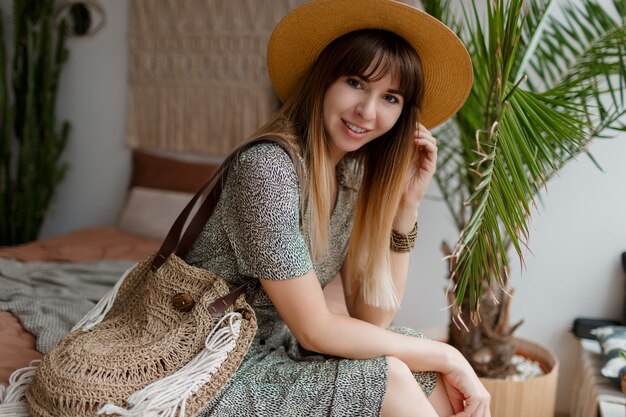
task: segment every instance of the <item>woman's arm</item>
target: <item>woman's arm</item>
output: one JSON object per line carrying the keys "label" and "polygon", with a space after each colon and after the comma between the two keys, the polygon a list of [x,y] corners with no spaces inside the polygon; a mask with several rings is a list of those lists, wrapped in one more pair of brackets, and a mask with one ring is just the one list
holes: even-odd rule
{"label": "woman's arm", "polygon": [[325,354],[354,359],[367,359],[385,355],[394,356],[402,360],[414,371],[434,370],[447,373],[454,367],[453,362],[458,359],[458,352],[446,344],[395,333],[358,319],[332,313],[328,310],[321,287],[314,270],[301,277],[283,281],[261,280],[262,286],[285,322],[299,342],[305,349]]}

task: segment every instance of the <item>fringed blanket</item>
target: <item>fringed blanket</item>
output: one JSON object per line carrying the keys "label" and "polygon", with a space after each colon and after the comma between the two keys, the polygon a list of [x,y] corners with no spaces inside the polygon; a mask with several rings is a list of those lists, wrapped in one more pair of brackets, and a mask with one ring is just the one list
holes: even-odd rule
{"label": "fringed blanket", "polygon": [[108,291],[130,266],[134,265],[133,261],[107,260],[82,264],[60,263],[19,262],[14,260],[0,259],[0,310],[12,312],[20,321],[24,327],[36,337],[36,349],[42,353],[47,353]]}
{"label": "fringed blanket", "polygon": [[[0,258],[0,310],[12,312],[20,321],[24,327],[36,337],[36,347],[39,352],[46,353],[84,316],[93,308],[99,299],[103,297],[135,262],[119,260],[106,260],[90,263],[77,264],[73,263],[51,263],[31,262],[25,263],[13,260]],[[29,415],[25,402],[25,393],[36,368],[32,366],[17,371],[12,375],[8,388],[0,384],[0,415],[17,417]]]}

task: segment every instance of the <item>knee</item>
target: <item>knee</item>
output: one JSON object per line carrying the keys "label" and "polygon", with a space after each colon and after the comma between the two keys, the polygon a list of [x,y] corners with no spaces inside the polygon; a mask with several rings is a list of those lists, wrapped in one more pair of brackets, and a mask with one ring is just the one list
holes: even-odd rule
{"label": "knee", "polygon": [[393,356],[387,356],[387,363],[388,367],[387,374],[388,382],[392,382],[401,383],[405,381],[414,381],[414,377],[411,371],[407,365],[401,360]]}
{"label": "knee", "polygon": [[401,360],[392,356],[386,356],[388,366],[387,375],[387,384],[385,394],[381,408],[381,416],[385,417],[390,416],[408,415],[433,416],[432,407],[425,396],[408,366]]}

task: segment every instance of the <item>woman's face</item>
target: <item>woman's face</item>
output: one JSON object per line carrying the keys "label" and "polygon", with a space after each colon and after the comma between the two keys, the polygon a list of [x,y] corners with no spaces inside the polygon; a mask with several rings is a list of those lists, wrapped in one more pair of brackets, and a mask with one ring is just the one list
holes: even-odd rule
{"label": "woman's face", "polygon": [[325,94],[323,104],[323,118],[325,130],[330,140],[331,157],[336,164],[346,153],[354,151],[371,141],[379,137],[391,129],[399,118],[403,107],[403,98],[398,90],[399,84],[393,81],[392,76],[388,74],[378,81],[366,81],[357,76],[349,77],[341,77],[329,86]]}

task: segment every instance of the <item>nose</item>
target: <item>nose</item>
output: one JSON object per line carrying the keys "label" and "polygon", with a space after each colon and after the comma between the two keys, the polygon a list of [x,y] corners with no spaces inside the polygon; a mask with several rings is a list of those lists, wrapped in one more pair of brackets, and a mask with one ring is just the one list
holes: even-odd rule
{"label": "nose", "polygon": [[365,121],[369,121],[374,119],[376,115],[376,102],[374,98],[367,96],[358,102],[355,110],[357,114],[361,119]]}

